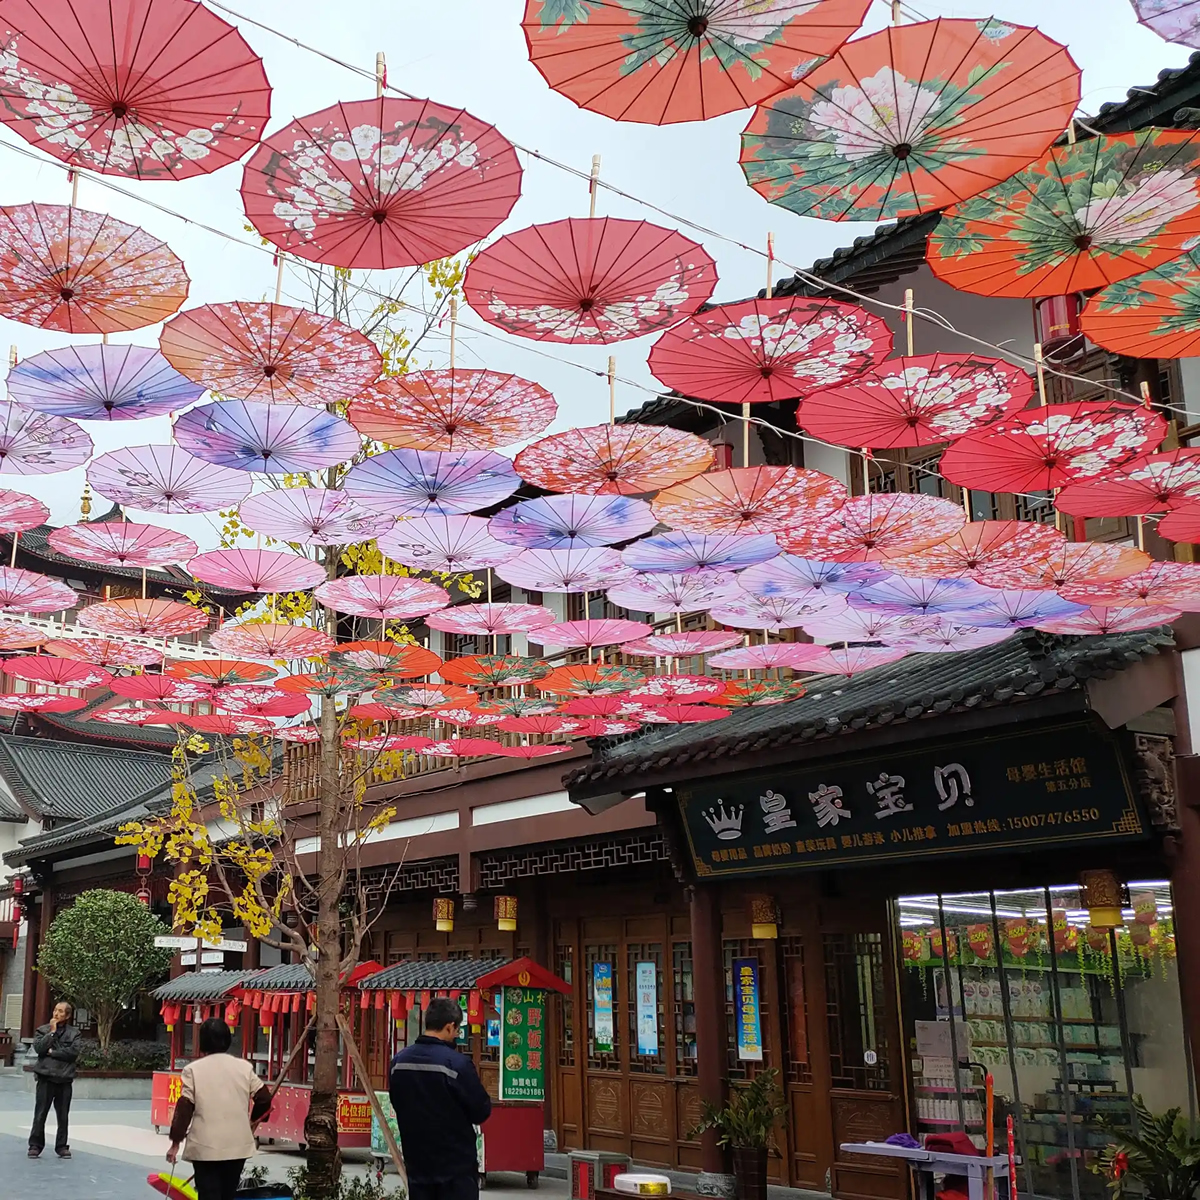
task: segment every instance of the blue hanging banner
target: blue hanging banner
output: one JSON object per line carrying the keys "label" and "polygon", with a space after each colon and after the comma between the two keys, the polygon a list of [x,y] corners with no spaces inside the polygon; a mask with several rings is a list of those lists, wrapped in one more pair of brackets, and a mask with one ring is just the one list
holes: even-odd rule
{"label": "blue hanging banner", "polygon": [[756,958],[735,958],[732,965],[735,999],[738,1060],[763,1061],[763,1052],[760,1013],[759,964]]}
{"label": "blue hanging banner", "polygon": [[594,1016],[593,1045],[595,1053],[612,1053],[614,1048],[613,975],[613,964],[606,962],[594,962],[593,967],[593,1000]]}

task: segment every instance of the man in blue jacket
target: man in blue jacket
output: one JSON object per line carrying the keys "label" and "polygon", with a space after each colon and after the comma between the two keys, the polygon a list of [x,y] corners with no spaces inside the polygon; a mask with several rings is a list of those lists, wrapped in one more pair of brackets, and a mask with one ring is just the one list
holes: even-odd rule
{"label": "man in blue jacket", "polygon": [[478,1200],[478,1167],[474,1126],[483,1124],[493,1107],[470,1058],[454,1049],[464,1017],[458,1002],[441,996],[431,1000],[424,1013],[425,1034],[392,1059],[389,1088],[409,1180],[409,1200]]}

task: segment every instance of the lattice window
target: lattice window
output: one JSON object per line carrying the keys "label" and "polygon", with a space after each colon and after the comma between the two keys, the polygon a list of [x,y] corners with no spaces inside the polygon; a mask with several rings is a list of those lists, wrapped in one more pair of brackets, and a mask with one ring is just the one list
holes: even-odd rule
{"label": "lattice window", "polygon": [[825,933],[823,939],[827,1018],[832,1087],[886,1092],[890,1089],[889,1057],[886,1030],[885,987],[882,938],[879,933]]}
{"label": "lattice window", "polygon": [[808,1021],[809,1015],[805,974],[804,944],[799,937],[789,936],[781,939],[784,970],[785,1027],[788,1033],[787,1074],[789,1082],[800,1084],[812,1083],[812,1076],[809,1055]]}
{"label": "lattice window", "polygon": [[675,942],[672,947],[673,1001],[673,1016],[675,1047],[675,1072],[677,1076],[694,1076],[697,1072],[697,1048],[694,993],[694,975],[691,942]]}
{"label": "lattice window", "polygon": [[[589,944],[584,946],[584,965],[586,974],[588,1042],[588,1069],[620,1072],[619,1040],[621,1025],[619,1018],[621,993],[618,946],[609,944]],[[610,963],[612,968],[612,1000],[613,1010],[611,1051],[597,1051],[595,1045],[595,1017],[594,966],[598,963]]]}
{"label": "lattice window", "polygon": [[1055,519],[1055,512],[1052,494],[1048,492],[1034,492],[1026,494],[1016,494],[1014,498],[1015,502],[1016,518],[1023,521],[1031,521],[1045,523],[1052,523]]}
{"label": "lattice window", "polygon": [[[558,1059],[559,1065],[563,1067],[575,1067],[574,995],[573,991],[560,996],[561,1005],[560,1009]],[[573,974],[574,966],[573,945],[560,945],[556,947],[555,955],[557,975],[567,984],[574,985]]]}
{"label": "lattice window", "polygon": [[[626,1024],[629,1034],[630,1073],[664,1074],[666,1070],[663,1042],[663,1032],[665,1028],[665,1000],[663,988],[663,949],[661,943],[631,944],[627,946],[627,986],[625,991],[627,1019]],[[657,1053],[650,1055],[638,1054],[637,993],[637,963],[652,962],[655,968],[655,1012]]]}
{"label": "lattice window", "polygon": [[761,956],[749,940],[724,940],[723,949],[727,1061],[727,1079],[744,1081],[751,1079],[761,1070],[770,1066],[770,1053],[764,1038],[763,1052],[764,1058],[760,1061],[738,1059],[737,1025],[738,1021],[736,996],[733,974],[733,960],[743,958],[755,958],[759,964],[759,1006],[760,1028],[764,1032],[769,1029],[771,1018],[766,998],[767,989],[763,985]]}
{"label": "lattice window", "polygon": [[897,470],[893,467],[885,469],[876,461],[871,461],[867,464],[868,491],[872,493],[895,493],[899,491]]}

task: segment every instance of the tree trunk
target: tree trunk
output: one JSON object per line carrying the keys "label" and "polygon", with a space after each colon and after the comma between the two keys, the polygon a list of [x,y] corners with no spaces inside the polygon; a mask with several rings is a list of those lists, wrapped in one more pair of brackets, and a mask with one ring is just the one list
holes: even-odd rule
{"label": "tree trunk", "polygon": [[101,1053],[106,1053],[111,1041],[113,1027],[117,1018],[118,1013],[98,1010],[95,1015],[97,1027],[97,1036]]}

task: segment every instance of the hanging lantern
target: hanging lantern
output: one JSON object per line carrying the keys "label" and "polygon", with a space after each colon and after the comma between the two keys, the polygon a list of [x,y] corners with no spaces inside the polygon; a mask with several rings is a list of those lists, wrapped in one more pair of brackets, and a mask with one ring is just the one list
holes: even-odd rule
{"label": "hanging lantern", "polygon": [[1082,872],[1080,878],[1083,893],[1081,902],[1088,909],[1090,926],[1097,929],[1111,929],[1119,927],[1122,923],[1121,885],[1111,870],[1092,870]]}
{"label": "hanging lantern", "polygon": [[18,948],[20,935],[20,925],[19,920],[13,922],[12,941],[12,948],[15,952]]}
{"label": "hanging lantern", "polygon": [[152,869],[152,859],[147,854],[138,854],[136,861],[136,873],[140,876],[144,877],[149,875]]}
{"label": "hanging lantern", "polygon": [[515,932],[517,928],[518,897],[509,895],[499,895],[494,898],[494,917],[499,931],[506,932]]}
{"label": "hanging lantern", "polygon": [[152,899],[151,893],[148,888],[142,887],[135,894],[137,900],[147,907],[150,906]]}
{"label": "hanging lantern", "polygon": [[236,1027],[240,1019],[242,1007],[242,1002],[236,998],[229,1001],[225,1007],[224,1018],[226,1025],[232,1029]]}
{"label": "hanging lantern", "polygon": [[1043,355],[1046,359],[1062,361],[1076,357],[1086,348],[1086,342],[1082,330],[1081,319],[1085,298],[1079,293],[1041,298],[1034,301],[1035,337],[1042,347]]}
{"label": "hanging lantern", "polygon": [[481,1032],[484,1021],[483,1002],[481,994],[478,990],[472,990],[469,994],[467,1012],[468,1022],[472,1032]]}
{"label": "hanging lantern", "polygon": [[403,1024],[407,1018],[408,1008],[407,1000],[404,994],[400,992],[392,992],[389,997],[392,1020],[398,1025]]}
{"label": "hanging lantern", "polygon": [[752,939],[773,940],[778,938],[777,914],[775,901],[773,897],[765,895],[749,895],[747,899]]}
{"label": "hanging lantern", "polygon": [[1107,954],[1110,952],[1109,933],[1108,929],[1090,928],[1085,931],[1085,940],[1090,950],[1097,953]]}
{"label": "hanging lantern", "polygon": [[1150,925],[1134,922],[1129,929],[1130,943],[1136,948],[1143,950],[1151,946],[1153,930]]}
{"label": "hanging lantern", "polygon": [[436,897],[433,902],[433,916],[437,932],[451,932],[454,928],[454,913],[455,907],[453,899],[446,897]]}
{"label": "hanging lantern", "polygon": [[22,895],[24,890],[24,878],[20,875],[15,875],[12,880],[12,889],[14,896],[18,897]]}
{"label": "hanging lantern", "polygon": [[180,1017],[180,1005],[176,1003],[165,1003],[162,1007],[161,1014],[167,1031],[173,1031]]}
{"label": "hanging lantern", "polygon": [[726,441],[722,438],[711,443],[714,457],[713,466],[708,470],[717,471],[732,469],[734,448],[731,442]]}

